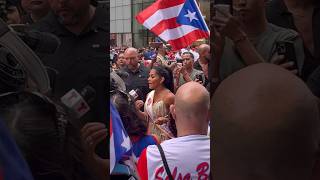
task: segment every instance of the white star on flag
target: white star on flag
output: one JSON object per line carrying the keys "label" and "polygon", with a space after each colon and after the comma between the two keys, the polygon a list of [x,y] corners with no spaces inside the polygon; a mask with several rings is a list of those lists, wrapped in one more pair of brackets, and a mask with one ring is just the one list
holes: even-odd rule
{"label": "white star on flag", "polygon": [[130,138],[125,136],[124,131],[122,131],[123,141],[121,145],[122,147],[126,148],[126,151],[130,150],[130,146],[131,146],[130,142]]}
{"label": "white star on flag", "polygon": [[193,12],[193,13],[189,10],[187,10],[188,12],[189,13],[183,16],[188,17],[190,22],[192,22],[192,20],[199,20],[194,16],[196,16],[196,12]]}

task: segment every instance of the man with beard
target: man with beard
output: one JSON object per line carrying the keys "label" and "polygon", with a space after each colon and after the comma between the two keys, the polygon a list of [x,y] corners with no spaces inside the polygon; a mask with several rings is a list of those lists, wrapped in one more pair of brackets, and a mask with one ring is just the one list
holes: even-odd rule
{"label": "man with beard", "polygon": [[[92,122],[96,122],[107,123],[107,83],[109,74],[107,72],[107,55],[106,51],[107,47],[108,27],[109,26],[107,16],[108,11],[100,6],[96,7],[92,5],[90,0],[48,0],[51,10],[47,16],[37,23],[31,26],[39,31],[52,33],[60,38],[61,44],[54,54],[42,58],[43,63],[47,66],[54,69],[58,72],[53,83],[52,92],[52,97],[59,99],[72,89],[74,89],[79,92],[88,85],[94,89],[95,93],[95,97],[91,98],[93,102],[87,102],[91,110],[79,119],[72,123],[79,123],[82,127],[85,123]],[[106,142],[97,147],[99,154],[106,158],[109,154]]]}

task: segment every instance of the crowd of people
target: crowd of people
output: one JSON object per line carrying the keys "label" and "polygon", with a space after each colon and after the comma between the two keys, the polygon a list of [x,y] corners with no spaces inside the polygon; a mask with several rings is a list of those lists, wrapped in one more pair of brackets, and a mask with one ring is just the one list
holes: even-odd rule
{"label": "crowd of people", "polygon": [[[320,148],[319,103],[319,66],[320,62],[319,55],[319,1],[309,0],[232,0],[232,5],[227,0],[216,0],[213,6],[215,13],[211,21],[211,30],[213,37],[212,45],[213,57],[213,72],[211,77],[213,90],[211,98],[212,144],[211,164],[213,179],[222,180],[236,180],[271,179],[277,180],[288,179],[319,179],[319,152]],[[230,5],[230,10],[222,7],[221,3]]]}
{"label": "crowd of people", "polygon": [[[194,45],[178,51],[172,50],[169,43],[153,42],[146,48],[124,47],[110,47],[110,57],[106,56],[109,19],[103,5],[92,0],[8,0],[1,8],[1,17],[9,26],[12,32],[19,29],[25,37],[28,32],[47,33],[57,38],[57,48],[50,54],[34,50],[41,63],[27,57],[23,60],[4,47],[0,47],[0,179],[48,180],[53,179],[105,179],[110,175],[116,179],[190,179],[245,180],[266,179],[315,180],[320,178],[320,126],[319,122],[320,70],[319,2],[315,0],[230,0],[215,0],[210,21],[212,42]],[[132,145],[133,157],[123,156],[110,173],[108,138],[107,92],[111,103],[116,109]],[[38,64],[48,77],[50,88],[44,92],[38,86],[37,77],[24,64]],[[216,4],[229,4],[229,12]],[[74,97],[78,97],[75,102],[70,102]],[[107,86],[110,77],[110,87]]]}
{"label": "crowd of people", "polygon": [[[57,179],[61,180],[84,179],[106,179],[109,174],[109,149],[107,145],[108,127],[107,116],[108,70],[107,57],[108,17],[106,5],[93,0],[70,0],[66,1],[54,0],[9,0],[1,2],[1,19],[7,24],[9,32],[1,33],[2,42],[0,50],[0,62],[1,66],[0,79],[0,126],[1,130],[0,145],[0,179],[12,180],[17,179],[34,180],[44,180]],[[12,38],[3,40],[4,34]]]}
{"label": "crowd of people", "polygon": [[[152,46],[145,49],[137,49],[133,47],[115,48],[110,47],[110,62],[112,69],[111,84],[114,84],[111,96],[111,101],[117,108],[125,128],[129,135],[130,139],[133,144],[133,151],[137,160],[134,161],[136,168],[131,168],[131,175],[144,179],[169,178],[169,174],[163,164],[163,158],[158,151],[157,145],[161,145],[166,156],[166,161],[173,177],[186,178],[197,178],[201,174],[204,179],[208,179],[209,175],[210,153],[209,120],[208,113],[210,101],[208,77],[208,69],[210,54],[210,46],[206,44],[202,44],[193,48],[187,48],[180,51],[171,51],[170,46],[159,43],[158,47],[153,48]],[[121,169],[126,163],[124,158],[115,168],[111,175],[118,178],[120,174],[125,175]],[[193,158],[186,163],[182,158],[191,156],[194,152],[200,156]],[[199,147],[186,151],[184,148],[189,146]]]}

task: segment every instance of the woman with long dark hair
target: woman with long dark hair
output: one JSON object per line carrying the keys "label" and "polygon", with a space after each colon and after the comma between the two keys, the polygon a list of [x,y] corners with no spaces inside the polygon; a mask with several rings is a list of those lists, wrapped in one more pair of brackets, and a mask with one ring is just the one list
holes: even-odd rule
{"label": "woman with long dark hair", "polygon": [[170,123],[172,123],[170,116],[170,107],[174,102],[174,88],[172,71],[168,68],[163,66],[154,66],[150,71],[148,80],[149,88],[153,90],[147,95],[146,102],[144,103],[141,101],[136,101],[136,108],[139,109],[144,105],[144,112],[140,111],[140,115],[144,117],[147,120],[149,133],[154,134],[157,136],[160,142],[174,137],[174,133],[170,127]]}
{"label": "woman with long dark hair", "polygon": [[[158,143],[156,138],[152,135],[148,135],[148,128],[146,122],[142,120],[138,114],[138,112],[135,107],[134,100],[131,96],[121,89],[115,79],[112,78],[110,82],[111,86],[110,91],[110,97],[111,102],[114,106],[119,114],[119,118],[120,117],[123,124],[124,128],[128,134],[132,143],[132,151],[136,158],[139,158],[140,155],[145,148],[150,145],[154,145]],[[124,171],[126,163],[125,164],[126,159],[124,158],[115,166],[114,170],[111,174],[112,176],[117,176],[113,178],[120,179],[128,179],[129,174],[125,175]],[[132,176],[135,172],[130,172]]]}

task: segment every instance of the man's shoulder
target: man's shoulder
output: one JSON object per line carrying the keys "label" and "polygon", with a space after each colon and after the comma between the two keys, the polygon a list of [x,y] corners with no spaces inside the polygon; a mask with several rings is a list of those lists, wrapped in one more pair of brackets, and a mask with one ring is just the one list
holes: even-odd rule
{"label": "man's shoulder", "polygon": [[281,27],[270,23],[268,24],[269,32],[269,33],[276,37],[277,40],[289,40],[293,41],[297,39],[298,37],[299,39],[299,33],[294,30],[286,28]]}
{"label": "man's shoulder", "polygon": [[192,75],[193,74],[202,74],[203,72],[204,71],[194,68],[193,69]]}
{"label": "man's shoulder", "polygon": [[[210,139],[208,136],[200,135],[192,135],[188,136],[180,137],[170,139],[162,142],[161,145],[165,151],[168,151],[175,150],[178,148],[185,148],[185,145],[188,144],[208,144],[206,145],[210,146]],[[148,146],[148,150],[156,150],[158,149],[156,145],[152,145],[154,146]]]}
{"label": "man's shoulder", "polygon": [[139,67],[142,72],[145,73],[149,73],[149,71],[150,71],[148,67],[147,67],[142,64],[140,64],[140,67]]}
{"label": "man's shoulder", "polygon": [[[192,135],[194,136],[188,136],[175,138],[168,140],[165,141],[161,143],[161,146],[165,154],[168,161],[174,161],[178,159],[180,160],[178,161],[184,162],[183,157],[189,156],[193,154],[204,155],[201,157],[209,157],[210,155],[210,138],[206,136]],[[161,156],[158,147],[155,145],[151,145],[147,147],[146,152],[147,159],[152,161],[156,163],[161,161]],[[191,148],[185,149],[187,148],[185,147],[193,147]]]}

